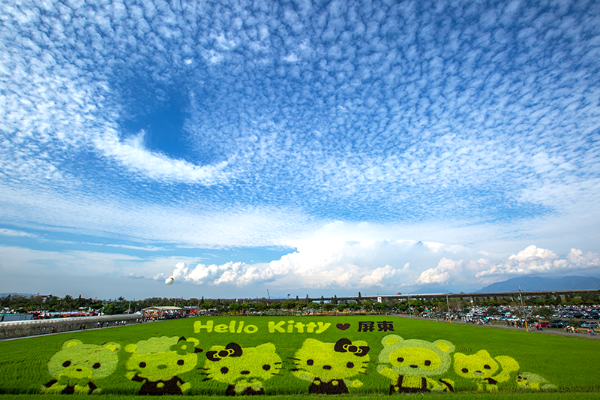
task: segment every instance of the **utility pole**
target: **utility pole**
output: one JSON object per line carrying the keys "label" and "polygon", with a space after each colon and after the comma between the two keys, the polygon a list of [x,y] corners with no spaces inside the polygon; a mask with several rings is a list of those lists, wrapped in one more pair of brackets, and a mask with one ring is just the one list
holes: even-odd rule
{"label": "utility pole", "polygon": [[519,285],[519,291],[521,302],[523,315],[524,317],[526,331],[528,331],[527,316],[525,310],[524,304],[523,297],[521,290],[521,285]]}
{"label": "utility pole", "polygon": [[446,292],[447,307],[448,313],[449,322],[451,323],[450,310],[449,305],[448,292]]}

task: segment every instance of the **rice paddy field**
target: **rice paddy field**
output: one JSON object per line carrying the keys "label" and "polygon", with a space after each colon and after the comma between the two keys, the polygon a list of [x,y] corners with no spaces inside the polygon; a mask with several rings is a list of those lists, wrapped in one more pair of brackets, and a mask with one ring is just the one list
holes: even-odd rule
{"label": "rice paddy field", "polygon": [[576,337],[545,335],[502,329],[382,316],[340,317],[208,317],[190,318],[0,342],[0,392],[4,399],[23,399],[43,394],[48,398],[70,394],[76,397],[99,394],[116,399],[132,399],[142,395],[189,395],[215,398],[236,395],[268,395],[274,398],[288,399],[316,395],[343,395],[358,398],[393,395],[458,396],[465,399],[510,398],[519,399],[600,398],[600,341]]}

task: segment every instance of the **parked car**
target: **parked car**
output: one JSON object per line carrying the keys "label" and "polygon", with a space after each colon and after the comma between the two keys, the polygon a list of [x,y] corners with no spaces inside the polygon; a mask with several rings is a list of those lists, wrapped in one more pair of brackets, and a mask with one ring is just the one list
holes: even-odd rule
{"label": "parked car", "polygon": [[551,322],[548,327],[551,328],[563,328],[567,326],[568,321],[559,320],[555,320]]}
{"label": "parked car", "polygon": [[590,322],[586,321],[581,321],[580,325],[582,328],[593,329],[598,329],[599,325],[597,322],[593,321]]}

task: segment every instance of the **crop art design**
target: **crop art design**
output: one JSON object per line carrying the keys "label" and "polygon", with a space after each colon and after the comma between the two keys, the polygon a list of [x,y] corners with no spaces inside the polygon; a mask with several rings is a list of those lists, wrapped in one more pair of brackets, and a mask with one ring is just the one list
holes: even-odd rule
{"label": "crop art design", "polygon": [[107,377],[117,369],[118,360],[117,352],[121,349],[118,344],[109,342],[103,345],[85,344],[78,340],[69,340],[63,344],[62,349],[52,356],[48,363],[48,372],[55,379],[42,386],[42,392],[48,394],[96,394],[102,391],[92,381]]}
{"label": "crop art design", "polygon": [[451,365],[450,353],[454,352],[455,346],[446,340],[438,340],[433,343],[418,339],[406,340],[397,335],[387,335],[382,340],[383,348],[379,354],[378,360],[380,364],[377,369],[380,374],[390,379],[390,394],[399,393],[410,393],[436,391],[454,391],[454,382],[449,379],[434,379],[430,377],[444,375]]}
{"label": "crop art design", "polygon": [[348,379],[359,374],[365,374],[370,359],[368,353],[370,349],[365,341],[353,341],[343,338],[334,343],[326,343],[313,339],[306,339],[301,348],[296,353],[294,359],[296,367],[293,371],[293,375],[300,379],[311,382],[308,393],[329,394],[338,394],[349,393],[348,387],[358,388],[364,384],[358,379]]}
{"label": "crop art design", "polygon": [[182,394],[190,389],[190,384],[183,381],[179,375],[192,370],[198,363],[197,353],[204,351],[196,347],[199,343],[198,339],[181,337],[153,337],[147,340],[142,340],[134,344],[125,345],[125,351],[133,354],[127,361],[126,366],[128,371],[126,377],[135,382],[143,382],[138,394],[143,395]]}
{"label": "crop art design", "polygon": [[[418,338],[405,338],[398,335],[393,321],[365,321],[358,317],[351,323],[327,322],[326,318],[314,323],[310,317],[303,321],[283,319],[266,320],[261,317],[249,317],[244,321],[222,318],[213,320],[199,318],[192,324],[197,337],[181,336],[191,331],[168,331],[170,336],[139,337],[132,331],[131,339],[120,343],[86,344],[79,340],[71,339],[61,344],[60,350],[50,348],[45,358],[47,364],[37,365],[43,372],[46,367],[49,375],[32,383],[46,394],[79,394],[134,393],[142,395],[191,395],[208,394],[232,396],[303,393],[329,395],[383,392],[390,395],[409,393],[449,393],[466,390],[483,392],[516,391],[554,391],[562,380],[550,369],[541,367],[533,372],[521,367],[515,358],[503,354],[503,347],[488,345],[486,349],[465,347],[456,349],[455,344],[443,339],[429,341]],[[4,381],[0,377],[0,390],[3,383],[21,382],[14,375],[5,374]],[[23,393],[31,386],[23,386]],[[438,339],[437,334],[427,339]]]}
{"label": "crop art design", "polygon": [[267,343],[254,347],[242,348],[238,343],[230,343],[225,346],[213,346],[207,351],[204,366],[205,381],[214,380],[228,385],[224,395],[255,395],[264,394],[263,382],[278,374],[282,364],[281,358],[277,355],[275,346],[271,343]]}
{"label": "crop art design", "polygon": [[556,386],[550,383],[543,377],[533,373],[525,372],[515,376],[515,381],[519,389],[534,390],[554,390],[558,389]]}
{"label": "crop art design", "polygon": [[478,391],[498,391],[497,383],[508,381],[512,373],[516,373],[520,368],[518,363],[512,357],[504,356],[499,356],[492,358],[486,350],[482,350],[472,355],[467,355],[460,353],[454,354],[454,370],[461,377],[475,381],[478,387]]}

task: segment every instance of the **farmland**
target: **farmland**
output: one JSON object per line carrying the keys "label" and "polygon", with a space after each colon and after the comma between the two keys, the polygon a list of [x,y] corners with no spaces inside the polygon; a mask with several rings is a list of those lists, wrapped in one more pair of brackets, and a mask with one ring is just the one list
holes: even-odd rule
{"label": "farmland", "polygon": [[347,316],[343,317],[201,317],[0,342],[0,394],[65,393],[83,394],[100,393],[131,396],[141,394],[230,395],[260,394],[271,395],[340,394],[363,395],[418,392],[447,393],[498,392],[515,393],[516,398],[538,398],[536,394],[553,398],[553,392],[587,392],[600,390],[599,367],[600,342],[576,338],[533,334],[525,332],[384,316]]}

